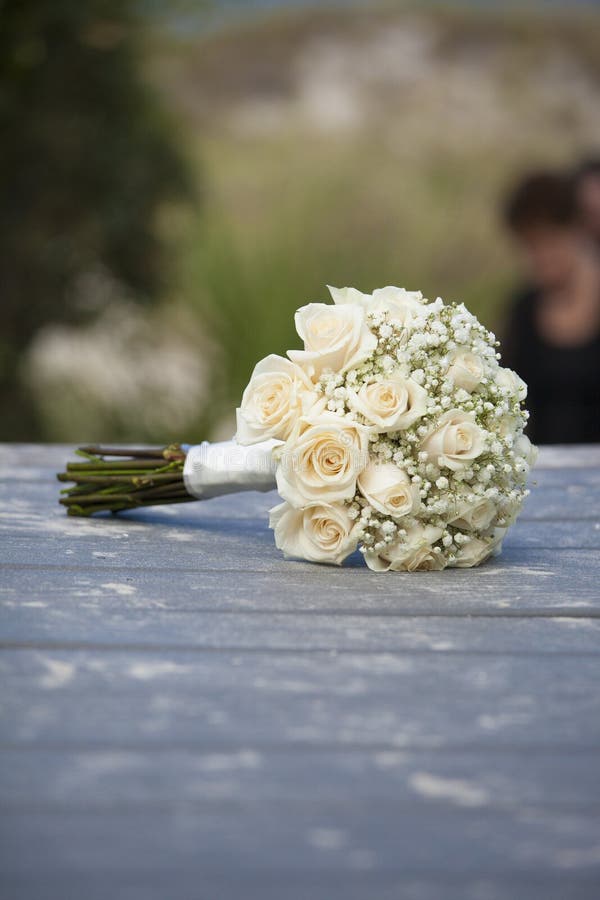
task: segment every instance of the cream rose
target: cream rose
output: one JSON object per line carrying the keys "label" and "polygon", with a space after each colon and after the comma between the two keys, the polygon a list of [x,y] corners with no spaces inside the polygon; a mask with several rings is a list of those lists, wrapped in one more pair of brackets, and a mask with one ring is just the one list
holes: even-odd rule
{"label": "cream rose", "polygon": [[461,567],[470,568],[478,565],[486,559],[493,553],[495,546],[494,541],[487,541],[474,537],[462,544],[457,552],[455,560],[449,564],[453,567]]}
{"label": "cream rose", "polygon": [[495,374],[495,382],[497,386],[510,395],[515,395],[519,401],[524,400],[527,395],[527,385],[514,371],[508,368],[499,367]]}
{"label": "cream rose", "polygon": [[508,529],[504,527],[497,527],[493,529],[491,544],[491,550],[490,557],[496,557],[500,555],[502,551],[502,543]]}
{"label": "cream rose", "polygon": [[286,440],[299,416],[307,413],[317,400],[318,396],[310,380],[301,368],[289,360],[276,355],[270,355],[257,364],[242,397],[241,405],[237,410],[237,430],[236,439],[239,444],[248,445],[272,438]]}
{"label": "cream rose", "polygon": [[351,408],[365,417],[369,423],[379,432],[392,432],[407,429],[426,413],[427,392],[413,380],[398,374],[385,377],[384,379],[363,385],[357,392],[347,387],[348,403]]}
{"label": "cream rose", "polygon": [[338,288],[327,286],[336,304],[350,304],[362,306],[366,312],[388,312],[389,320],[400,327],[407,327],[413,324],[415,318],[423,314],[425,303],[422,293],[417,291],[411,292],[401,288],[390,286],[376,290],[371,294],[365,294],[353,288]]}
{"label": "cream rose", "polygon": [[456,506],[451,518],[449,518],[448,522],[456,527],[464,530],[485,531],[491,524],[496,515],[496,507],[490,499],[485,497],[477,497],[471,502],[464,496],[459,496],[456,501]]}
{"label": "cream rose", "polygon": [[420,504],[420,498],[418,486],[412,484],[410,477],[406,473],[393,463],[379,464],[375,462],[371,462],[358,477],[358,487],[363,496],[374,509],[383,514],[398,518],[417,511]]}
{"label": "cream rose", "polygon": [[434,543],[440,539],[443,533],[442,529],[434,526],[415,524],[406,530],[406,536],[388,545],[378,553],[366,552],[365,557],[368,566],[374,571],[409,571],[440,570],[445,567],[446,561],[440,549],[432,547]]}
{"label": "cream rose", "polygon": [[525,459],[527,464],[531,469],[535,464],[538,457],[538,448],[534,445],[531,442],[527,436],[521,433],[515,442],[513,448],[515,455],[519,456]]}
{"label": "cream rose", "polygon": [[505,528],[514,523],[520,513],[523,503],[523,497],[518,497],[513,499],[505,499],[501,506],[501,514],[499,520]]}
{"label": "cream rose", "polygon": [[376,348],[377,338],[368,327],[362,306],[354,305],[333,305],[313,303],[299,309],[296,313],[295,320],[297,332],[304,342],[304,350],[290,350],[287,355],[294,362],[302,366],[313,380],[317,380],[323,371],[330,370],[341,373],[367,359]]}
{"label": "cream rose", "polygon": [[433,462],[456,471],[466,467],[469,463],[483,452],[485,444],[483,433],[475,422],[472,414],[453,409],[442,415],[437,426],[422,443],[422,450],[428,453],[429,457]]}
{"label": "cream rose", "polygon": [[410,328],[418,317],[422,316],[426,305],[420,292],[413,292],[400,288],[389,286],[373,291],[371,304],[369,310],[375,312],[389,312],[389,321],[400,327]]}
{"label": "cream rose", "polygon": [[335,304],[342,305],[358,305],[367,308],[372,298],[371,294],[366,294],[352,287],[337,288],[329,285],[327,287]]}
{"label": "cream rose", "polygon": [[446,376],[451,379],[455,387],[471,392],[481,383],[485,373],[485,368],[483,360],[474,353],[464,350],[459,350],[454,352],[450,358],[450,365]]}
{"label": "cream rose", "polygon": [[288,557],[305,559],[310,561],[340,565],[346,557],[356,549],[358,542],[358,524],[350,518],[346,505],[341,504],[313,503],[302,509],[296,509],[288,503],[282,503],[270,511],[270,527],[274,529],[276,546]]}
{"label": "cream rose", "polygon": [[516,417],[511,415],[503,415],[493,423],[493,428],[500,438],[505,438],[509,436],[514,436],[520,423],[518,422]]}
{"label": "cream rose", "polygon": [[332,502],[351,498],[355,495],[357,476],[368,464],[368,433],[366,429],[335,414],[325,413],[312,419],[304,418],[297,423],[288,440],[278,451],[279,463],[276,476],[279,494],[293,506],[299,508],[313,502]]}

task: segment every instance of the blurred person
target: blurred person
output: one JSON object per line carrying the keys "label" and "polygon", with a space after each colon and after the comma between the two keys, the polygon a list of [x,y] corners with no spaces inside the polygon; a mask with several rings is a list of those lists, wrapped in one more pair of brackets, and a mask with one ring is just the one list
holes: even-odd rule
{"label": "blurred person", "polygon": [[528,383],[528,406],[531,416],[528,432],[531,439],[539,444],[600,442],[600,260],[597,249],[580,225],[574,184],[569,175],[543,171],[530,175],[520,182],[509,197],[504,210],[505,221],[521,252],[528,275],[528,283],[518,294],[509,314],[502,354],[504,364],[514,369]]}
{"label": "blurred person", "polygon": [[600,251],[600,156],[582,161],[575,171],[574,178],[576,198],[582,225],[586,230]]}

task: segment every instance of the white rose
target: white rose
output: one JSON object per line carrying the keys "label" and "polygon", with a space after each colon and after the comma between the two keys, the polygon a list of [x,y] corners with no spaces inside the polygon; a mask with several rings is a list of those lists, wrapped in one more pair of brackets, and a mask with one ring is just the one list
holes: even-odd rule
{"label": "white rose", "polygon": [[368,433],[366,429],[335,414],[324,414],[313,419],[303,418],[297,423],[288,440],[278,451],[279,463],[276,475],[279,494],[295,507],[301,507],[313,502],[332,502],[351,498],[356,493],[356,478],[368,462]]}
{"label": "white rose", "polygon": [[365,558],[368,566],[374,571],[380,572],[389,570],[396,571],[440,570],[445,567],[446,561],[440,549],[432,546],[443,534],[442,529],[429,525],[416,524],[407,529],[406,537],[393,542],[377,553],[367,551]]}
{"label": "white rose", "polygon": [[513,524],[520,512],[523,504],[523,497],[517,497],[513,499],[505,499],[501,506],[501,514],[500,519],[502,526],[506,528],[510,525]]}
{"label": "white rose", "polygon": [[514,371],[508,368],[498,367],[494,377],[495,382],[497,386],[510,395],[515,395],[519,401],[524,400],[527,395],[527,385]]}
{"label": "white rose", "polygon": [[353,288],[338,288],[327,286],[336,304],[350,304],[362,306],[366,312],[388,312],[390,322],[402,327],[411,326],[417,316],[422,315],[425,305],[422,293],[418,291],[411,292],[401,288],[390,286],[375,290],[372,294],[365,294]]}
{"label": "white rose", "polygon": [[393,463],[379,464],[375,462],[371,462],[358,477],[358,487],[364,497],[373,508],[383,514],[397,518],[415,512],[420,504],[420,498],[418,486],[412,484],[410,477],[406,473]]}
{"label": "white rose", "polygon": [[418,316],[422,316],[425,308],[421,292],[411,292],[404,289],[390,286],[373,291],[371,304],[368,311],[379,312],[387,311],[389,315],[389,321],[401,327],[410,327]]}
{"label": "white rose", "polygon": [[475,422],[472,414],[455,409],[447,412],[441,417],[435,430],[423,441],[422,448],[427,453],[433,462],[451,469],[457,471],[467,466],[471,460],[475,459],[483,452],[485,443],[483,433]]}
{"label": "white rose", "polygon": [[310,380],[301,368],[286,358],[271,354],[257,364],[242,397],[241,406],[237,410],[237,430],[236,439],[239,444],[246,445],[256,443],[271,438],[285,440],[289,435],[298,417],[307,413],[317,400],[318,396]]}
{"label": "white rose", "polygon": [[426,413],[427,392],[413,380],[398,374],[362,386],[358,392],[347,387],[348,404],[355,411],[363,415],[378,432],[392,432],[406,429]]}
{"label": "white rose", "polygon": [[505,438],[509,436],[514,436],[519,426],[519,424],[516,417],[511,415],[503,415],[493,423],[493,427],[496,432],[501,438]]}
{"label": "white rose", "polygon": [[376,348],[377,339],[367,325],[363,308],[357,305],[333,305],[313,303],[299,309],[296,313],[295,320],[297,332],[304,342],[304,350],[288,350],[289,358],[303,367],[313,380],[317,380],[325,369],[341,373],[367,359]]}
{"label": "white rose", "polygon": [[531,442],[527,436],[522,433],[516,440],[513,446],[515,455],[524,458],[529,468],[532,468],[536,463],[538,456],[538,448],[534,445]]}
{"label": "white rose", "polygon": [[302,509],[296,509],[287,503],[282,503],[270,511],[270,527],[274,529],[276,546],[288,557],[299,558],[311,561],[340,565],[357,547],[359,525],[349,517],[347,507],[341,504],[313,503]]}
{"label": "white rose", "polygon": [[459,496],[456,501],[455,509],[451,518],[448,519],[449,523],[461,529],[466,530],[485,531],[491,524],[496,515],[496,507],[490,499],[485,497],[476,497],[474,501],[470,502],[464,497]]}
{"label": "white rose", "polygon": [[502,551],[502,543],[508,529],[497,527],[493,530],[491,542],[491,551],[490,556],[495,557],[500,555]]}
{"label": "white rose", "polygon": [[450,565],[454,567],[461,567],[470,568],[478,565],[486,559],[493,553],[495,546],[494,542],[486,541],[473,537],[466,542],[461,544],[454,561]]}
{"label": "white rose", "polygon": [[366,308],[371,300],[371,295],[362,293],[361,291],[351,287],[338,288],[327,285],[328,289],[335,304],[343,305],[348,304],[358,305]]}
{"label": "white rose", "polygon": [[450,359],[450,363],[447,375],[452,381],[455,387],[471,392],[480,384],[485,372],[485,368],[483,360],[478,356],[470,351],[458,350],[453,353]]}

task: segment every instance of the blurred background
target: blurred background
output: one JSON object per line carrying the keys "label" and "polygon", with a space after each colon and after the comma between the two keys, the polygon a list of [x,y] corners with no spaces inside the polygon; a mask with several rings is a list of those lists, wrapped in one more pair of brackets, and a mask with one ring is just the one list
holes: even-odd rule
{"label": "blurred background", "polygon": [[146,0],[5,0],[0,3],[0,277],[2,308],[0,335],[0,437],[5,440],[86,441],[169,441],[229,437],[234,429],[233,409],[257,359],[296,346],[292,312],[305,302],[327,299],[325,284],[352,285],[366,291],[390,283],[465,302],[487,326],[501,333],[510,298],[521,279],[518,258],[499,214],[507,191],[524,172],[541,167],[571,167],[600,149],[600,16],[594,4],[475,2],[458,4],[425,2],[198,2]]}

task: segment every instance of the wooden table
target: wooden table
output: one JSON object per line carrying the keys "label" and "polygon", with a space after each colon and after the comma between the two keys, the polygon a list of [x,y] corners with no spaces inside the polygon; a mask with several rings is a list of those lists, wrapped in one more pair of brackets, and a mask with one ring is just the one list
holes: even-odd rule
{"label": "wooden table", "polygon": [[252,494],[95,520],[68,519],[57,505],[54,473],[68,459],[68,448],[4,446],[0,454],[2,490],[0,702],[2,713],[0,792],[0,895],[6,900],[465,900],[573,900],[600,897],[600,448],[545,449],[526,509],[507,539],[504,555],[479,569],[405,575],[376,575],[357,565],[342,570],[284,561],[275,549],[265,514],[275,497]]}

